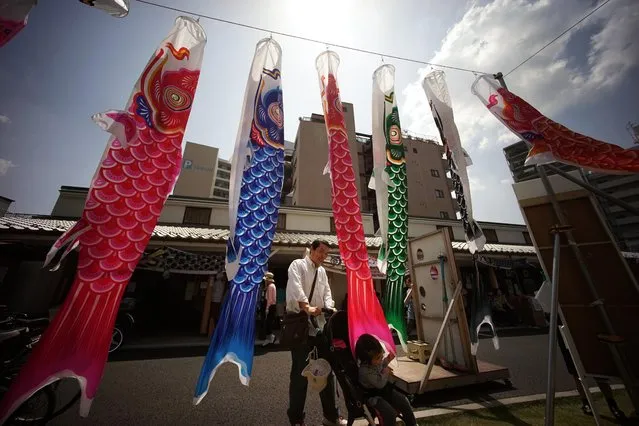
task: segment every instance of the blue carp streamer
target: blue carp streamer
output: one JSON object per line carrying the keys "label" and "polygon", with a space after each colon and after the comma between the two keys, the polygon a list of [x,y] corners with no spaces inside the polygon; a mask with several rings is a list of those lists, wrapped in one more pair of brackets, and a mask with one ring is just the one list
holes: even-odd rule
{"label": "blue carp streamer", "polygon": [[198,404],[208,392],[209,385],[218,367],[225,362],[232,362],[238,366],[240,382],[248,386],[251,375],[254,349],[255,315],[260,286],[267,269],[267,265],[276,228],[284,175],[284,136],[281,81],[280,77],[281,49],[273,39],[265,39],[258,43],[246,91],[242,120],[232,162],[229,208],[231,224],[227,249],[226,268],[230,290],[223,303],[220,319],[217,325],[197,382],[194,403]]}

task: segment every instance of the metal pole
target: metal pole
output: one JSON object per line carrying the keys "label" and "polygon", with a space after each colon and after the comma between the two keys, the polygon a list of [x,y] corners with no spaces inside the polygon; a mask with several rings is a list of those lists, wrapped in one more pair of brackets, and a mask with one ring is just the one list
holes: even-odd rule
{"label": "metal pole", "polygon": [[550,170],[560,175],[566,179],[601,197],[606,199],[611,202],[623,208],[629,212],[639,216],[639,210],[628,203],[619,199],[596,188],[589,184],[570,175],[553,165],[547,164],[546,163],[545,167]]}
{"label": "metal pole", "polygon": [[[559,327],[558,338],[562,338],[569,352],[569,354],[575,366],[579,380],[579,386],[581,386],[586,396],[586,398],[591,408],[593,416],[596,426],[600,426],[601,423],[599,415],[599,410],[594,403],[594,399],[587,383],[583,365],[574,344],[572,337],[568,328],[564,325]],[[561,307],[558,307],[558,323],[560,318],[563,324],[565,324],[565,319],[562,312]]]}
{"label": "metal pole", "polygon": [[[569,245],[576,259],[592,297],[593,301],[590,306],[596,308],[608,336],[617,336],[603,301],[599,296],[582,254],[570,230],[566,234]],[[637,395],[636,385],[632,379],[622,355],[615,343],[607,342],[611,354],[624,385],[636,411],[639,411],[639,395]],[[563,212],[560,207],[544,169],[543,166],[538,166],[538,170],[551,201],[555,213],[561,225],[566,225],[567,221]]]}
{"label": "metal pole", "polygon": [[557,321],[558,299],[558,283],[560,260],[560,231],[557,226],[551,231],[554,235],[553,261],[551,287],[551,299],[550,320],[548,344],[547,390],[546,393],[545,419],[545,425],[550,426],[554,425],[554,408],[555,386],[556,355],[557,339]]}
{"label": "metal pole", "polygon": [[[614,328],[604,305],[603,301],[599,296],[593,281],[580,250],[575,241],[571,231],[567,231],[566,236],[570,247],[583,275],[593,301],[590,306],[596,308],[608,336],[616,336]],[[615,343],[607,342],[613,359],[631,401],[636,412],[639,412],[639,395],[636,388],[637,384],[633,382],[630,373],[627,368],[622,355]],[[567,222],[557,200],[553,189],[544,170],[544,166],[540,165],[535,167],[540,175],[541,180],[550,199],[555,214],[561,226],[566,226]],[[503,81],[503,76],[499,73],[493,76],[508,90]]]}

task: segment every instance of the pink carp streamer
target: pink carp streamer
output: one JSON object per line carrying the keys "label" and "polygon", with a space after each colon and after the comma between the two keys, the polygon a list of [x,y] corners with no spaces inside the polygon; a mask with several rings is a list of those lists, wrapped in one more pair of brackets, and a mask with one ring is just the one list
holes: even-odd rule
{"label": "pink carp streamer", "polygon": [[348,324],[351,347],[353,351],[357,340],[362,334],[370,334],[382,341],[388,352],[396,354],[396,348],[383,311],[374,289],[365,238],[358,195],[349,147],[349,142],[345,125],[343,111],[336,78],[336,73],[339,63],[339,57],[335,52],[327,51],[317,56],[316,67],[318,72],[329,146],[328,154],[332,191],[332,207],[340,253],[347,270],[348,292]]}
{"label": "pink carp streamer", "polygon": [[37,0],[16,0],[9,2],[3,2],[0,6],[0,47],[6,44],[22,30],[27,24],[29,13],[36,4]]}
{"label": "pink carp streamer", "polygon": [[79,248],[77,272],[73,285],[62,306],[0,404],[0,423],[40,389],[62,378],[71,377],[78,380],[82,394],[79,414],[87,416],[103,374],[115,320],[122,295],[148,243],[167,198],[172,190],[181,168],[182,156],[182,142],[198,82],[206,39],[204,31],[196,21],[186,17],[178,17],[172,30],[153,55],[138,80],[125,110],[96,114],[93,118],[99,126],[112,134],[90,187],[81,219],[58,239],[49,252],[45,264],[49,263],[63,247],[67,246],[59,261],[75,248]]}
{"label": "pink carp streamer", "polygon": [[545,164],[555,162],[559,162],[594,171],[612,174],[624,174],[639,173],[639,149],[625,149],[619,146],[594,139],[575,132],[548,118],[524,100],[496,83],[493,77],[488,75],[480,75],[473,84],[471,90],[498,120],[502,122],[507,128],[532,146],[525,161],[525,165]]}
{"label": "pink carp streamer", "polygon": [[[33,7],[37,5],[37,0],[11,0],[0,2],[0,47],[6,44],[22,30],[26,27],[29,14]],[[105,12],[114,17],[121,18],[127,16],[129,11],[129,0],[78,0],[83,4]]]}

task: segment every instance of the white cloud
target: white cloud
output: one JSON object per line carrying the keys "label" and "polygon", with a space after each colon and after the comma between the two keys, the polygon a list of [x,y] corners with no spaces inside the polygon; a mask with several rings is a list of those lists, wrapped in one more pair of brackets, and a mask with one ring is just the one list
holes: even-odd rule
{"label": "white cloud", "polygon": [[[639,3],[635,0],[619,0],[603,7],[577,28],[560,39],[505,79],[509,88],[546,114],[551,117],[574,105],[595,101],[604,93],[613,91],[620,81],[631,76],[629,70],[639,65]],[[494,0],[487,4],[473,2],[461,19],[451,27],[431,62],[495,73],[499,71],[506,73],[587,12],[587,3],[582,0],[563,0],[559,2],[548,0]],[[455,115],[455,119],[463,145],[474,159],[472,187],[473,191],[484,191],[483,181],[488,187],[481,197],[472,198],[481,204],[482,199],[504,199],[502,185],[495,185],[506,170],[502,150],[505,146],[517,141],[516,137],[494,118],[469,90],[476,76],[470,73],[444,69]],[[404,128],[420,134],[438,134],[421,84],[423,77],[433,68],[427,67],[419,70],[417,79],[403,88],[404,105],[400,105]],[[582,66],[578,68],[573,67],[565,48],[578,29],[587,29],[593,34],[585,47],[586,57],[576,58]],[[480,215],[487,212],[500,215],[507,210],[519,216],[516,206],[492,204],[475,209]],[[495,220],[495,217],[479,219]]]}
{"label": "white cloud", "polygon": [[[575,30],[554,43],[507,78],[509,88],[524,98],[547,115],[552,116],[572,105],[593,99],[593,91],[613,88],[625,77],[633,66],[639,65],[639,31],[639,1],[625,0],[602,8],[580,26],[599,30],[591,37],[585,69],[570,68],[565,53],[565,48]],[[501,71],[505,73],[542,46],[552,37],[584,14],[584,2],[580,0],[565,0],[561,2],[542,0],[531,2],[527,0],[496,0],[486,5],[473,5],[450,30],[433,58],[432,62],[491,72]],[[496,147],[500,149],[517,139],[501,125],[469,91],[474,78],[473,74],[445,69],[447,81],[462,142],[467,149]],[[406,129],[423,134],[437,134],[421,84],[423,78],[432,68],[420,68],[418,79],[404,88],[405,104],[402,109]]]}
{"label": "white cloud", "polygon": [[510,178],[507,178],[500,180],[500,183],[504,185],[508,185],[512,183],[512,180]]}
{"label": "white cloud", "polygon": [[17,165],[13,163],[12,162],[12,161],[0,158],[0,176],[3,176],[7,174],[10,168],[18,167],[17,166]]}
{"label": "white cloud", "polygon": [[0,114],[0,124],[10,124],[11,122],[11,121],[8,116],[7,116]]}
{"label": "white cloud", "polygon": [[469,176],[469,182],[471,187],[471,191],[474,192],[479,191],[483,191],[487,188],[486,187],[481,180],[477,177]]}

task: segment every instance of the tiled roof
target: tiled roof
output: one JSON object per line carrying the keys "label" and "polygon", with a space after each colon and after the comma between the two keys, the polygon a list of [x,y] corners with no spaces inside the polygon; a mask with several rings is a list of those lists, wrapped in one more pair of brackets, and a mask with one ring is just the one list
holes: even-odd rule
{"label": "tiled roof", "polygon": [[[0,237],[5,232],[43,233],[60,234],[74,225],[76,221],[72,220],[64,220],[47,217],[9,215],[0,218]],[[180,240],[220,242],[227,241],[229,230],[224,228],[163,225],[157,225],[153,233],[153,238],[165,240]],[[337,246],[337,236],[307,232],[277,231],[273,243],[277,245],[285,245],[308,246],[316,239],[324,239],[332,245]],[[536,252],[533,246],[505,244],[496,244],[486,243],[482,254],[511,254],[535,256]],[[378,249],[382,243],[381,238],[368,236],[366,240],[367,247]],[[456,252],[468,252],[468,243],[455,241],[451,244]],[[633,253],[623,252],[624,257],[629,258],[639,257],[639,253]]]}
{"label": "tiled roof", "polygon": [[[0,217],[0,233],[8,231],[17,231],[27,233],[33,232],[58,234],[64,232],[76,223],[72,220],[64,220],[42,217],[14,216]],[[194,240],[214,242],[223,242],[227,240],[229,229],[210,227],[174,226],[170,225],[157,225],[153,233],[153,238],[165,240]],[[273,244],[308,246],[315,239],[324,239],[331,244],[337,246],[336,236],[312,233],[283,231],[275,233]],[[381,244],[381,239],[374,237],[366,237],[368,247],[378,248]]]}
{"label": "tiled roof", "polygon": [[[485,243],[483,253],[517,254],[522,255],[536,255],[535,251],[534,246],[523,245],[501,244]],[[452,244],[454,250],[464,252],[468,251],[468,243],[464,242],[453,241]]]}

